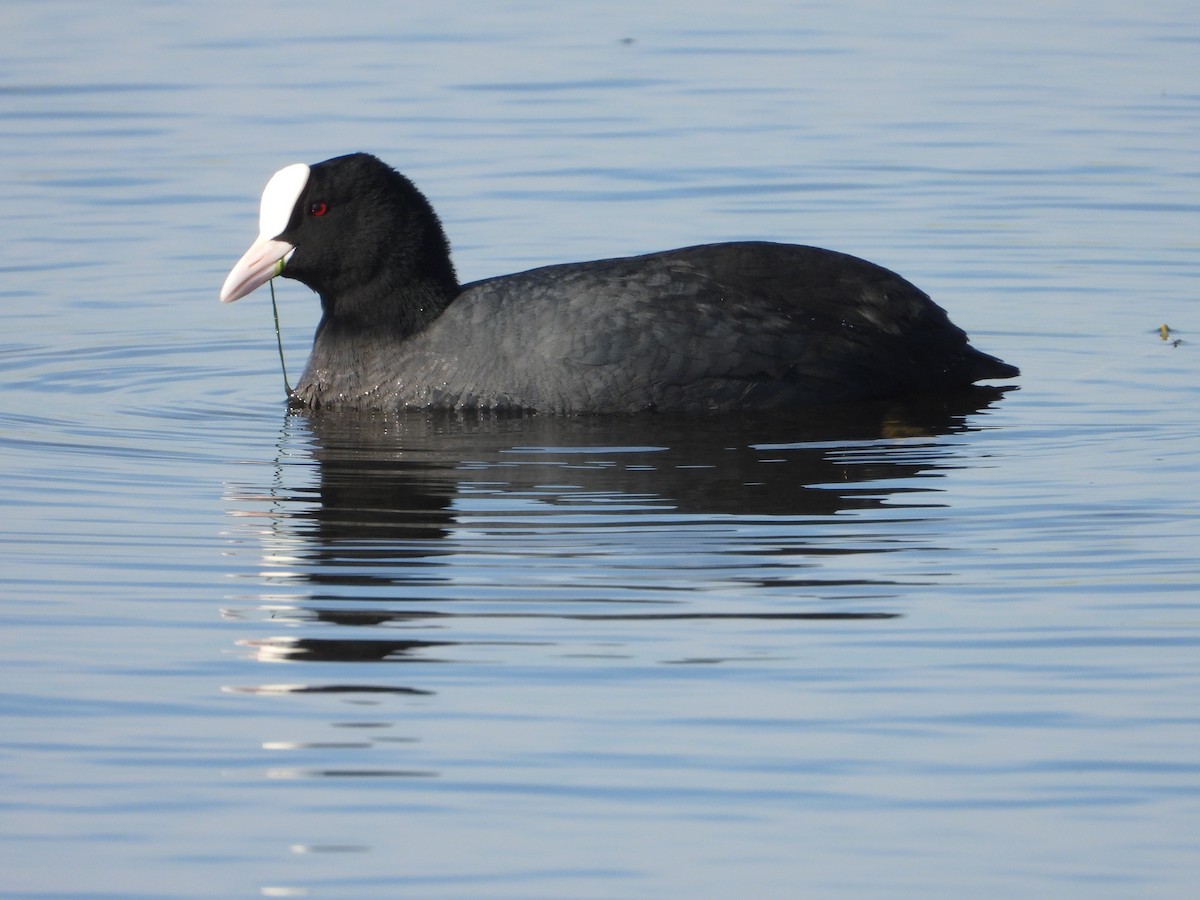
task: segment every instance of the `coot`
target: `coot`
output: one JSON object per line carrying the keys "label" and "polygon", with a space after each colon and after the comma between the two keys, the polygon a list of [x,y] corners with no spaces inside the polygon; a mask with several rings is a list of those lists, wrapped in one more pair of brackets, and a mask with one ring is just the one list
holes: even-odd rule
{"label": "coot", "polygon": [[966,336],[925,293],[891,271],[844,253],[765,241],[709,244],[631,257],[550,266],[459,285],[445,233],[430,203],[409,180],[372,155],[357,153],[314,164],[288,166],[271,177],[262,196],[259,237],[229,274],[219,296],[224,303],[240,299],[276,275],[296,279],[319,293],[323,311],[308,364],[290,400],[295,406],[384,409],[443,408],[585,413],[646,411],[687,412],[790,409],[815,404],[874,400],[963,388],[979,380],[1017,376],[1018,369],[969,346]]}

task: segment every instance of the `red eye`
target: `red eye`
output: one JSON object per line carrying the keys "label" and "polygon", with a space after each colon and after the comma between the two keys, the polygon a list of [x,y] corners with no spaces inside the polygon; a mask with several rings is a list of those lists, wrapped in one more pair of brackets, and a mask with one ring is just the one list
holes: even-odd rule
{"label": "red eye", "polygon": [[312,203],[309,210],[310,215],[315,216],[322,216],[326,214],[328,210],[328,207],[326,203],[321,201],[317,201]]}

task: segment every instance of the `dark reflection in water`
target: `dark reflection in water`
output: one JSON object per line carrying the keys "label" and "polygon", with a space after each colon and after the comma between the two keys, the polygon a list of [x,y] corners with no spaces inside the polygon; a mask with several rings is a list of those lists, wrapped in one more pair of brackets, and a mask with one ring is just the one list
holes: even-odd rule
{"label": "dark reflection in water", "polygon": [[[853,590],[885,583],[867,576],[848,578],[823,577],[814,560],[843,554],[892,552],[912,546],[891,533],[901,528],[905,514],[892,509],[874,541],[840,542],[842,514],[880,509],[905,492],[904,510],[938,506],[928,479],[906,485],[915,477],[960,463],[945,436],[970,430],[972,418],[1000,398],[999,390],[977,389],[964,394],[850,409],[816,410],[801,417],[591,418],[338,414],[289,416],[282,435],[274,483],[268,491],[234,491],[232,502],[260,536],[266,581],[282,590],[262,593],[257,614],[308,631],[302,636],[243,640],[263,661],[446,662],[461,648],[536,645],[536,632],[514,640],[420,640],[376,631],[372,639],[312,635],[313,627],[446,628],[455,620],[551,619],[576,622],[679,621],[707,619],[812,620],[887,619],[899,614],[875,609],[763,609],[749,602],[738,608],[685,608],[705,569],[729,569],[746,588]],[[639,585],[639,575],[674,571],[683,558],[699,569],[671,584]],[[615,542],[607,566],[580,570],[578,561]],[[331,691],[418,690],[336,685],[306,689]],[[661,549],[693,538],[709,544],[661,555]],[[632,568],[624,560],[645,552]]]}
{"label": "dark reflection in water", "polygon": [[[856,409],[822,410],[803,420],[777,418],[557,417],[506,418],[442,415],[395,417],[326,414],[292,418],[293,431],[310,430],[312,458],[319,466],[319,485],[313,497],[305,490],[292,499],[304,507],[287,516],[292,531],[304,539],[309,559],[333,565],[377,559],[392,561],[433,551],[428,541],[445,536],[451,524],[450,505],[465,484],[502,482],[510,493],[569,483],[574,490],[658,500],[679,513],[751,516],[830,516],[840,511],[878,506],[884,501],[878,491],[865,496],[854,487],[865,482],[904,479],[936,464],[936,447],[923,458],[883,453],[849,467],[842,452],[864,442],[903,438],[917,440],[967,430],[967,418],[999,398],[1001,391],[981,388],[966,394]],[[315,566],[306,575],[312,580],[345,583],[338,572]],[[589,458],[619,452],[619,464],[597,464]],[[764,464],[778,460],[789,464],[777,474]],[[708,470],[696,478],[692,469]]]}
{"label": "dark reflection in water", "polygon": [[[223,689],[230,693],[265,694],[365,694],[378,693],[382,694],[427,695],[432,692],[419,689],[382,685],[355,684],[333,685],[315,685],[289,684],[280,685],[231,686]],[[375,723],[371,723],[362,727],[370,727]]]}
{"label": "dark reflection in water", "polygon": [[[414,640],[339,640],[292,638],[274,638],[266,640],[243,641],[243,645],[255,648],[260,658],[282,660],[309,660],[351,662],[374,661],[406,661],[418,652],[440,647],[453,646],[455,642]],[[424,655],[421,661],[426,662],[434,661],[435,657]]]}

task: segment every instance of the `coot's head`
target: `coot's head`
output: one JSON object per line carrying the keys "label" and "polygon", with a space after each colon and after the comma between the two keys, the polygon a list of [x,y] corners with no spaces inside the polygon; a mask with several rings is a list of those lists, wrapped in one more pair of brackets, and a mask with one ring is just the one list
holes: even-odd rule
{"label": "coot's head", "polygon": [[409,180],[372,155],[358,152],[312,165],[293,164],[274,174],[263,191],[257,239],[230,272],[219,294],[223,303],[242,298],[277,275],[296,279],[319,293],[328,313],[337,309],[340,302],[358,302],[362,296],[395,294],[407,284],[432,282],[440,289],[453,292],[457,283],[444,232],[429,202]]}

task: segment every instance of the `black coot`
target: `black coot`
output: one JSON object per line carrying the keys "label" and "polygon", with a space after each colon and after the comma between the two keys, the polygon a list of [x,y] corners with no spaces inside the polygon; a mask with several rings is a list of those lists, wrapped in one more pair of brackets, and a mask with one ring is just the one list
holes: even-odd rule
{"label": "black coot", "polygon": [[893,272],[849,255],[805,246],[760,242],[710,244],[640,256],[552,266],[459,286],[443,229],[430,204],[411,182],[372,155],[359,153],[278,171],[263,192],[259,237],[232,270],[220,293],[225,303],[243,297],[278,273],[300,281],[319,293],[323,311],[310,358],[291,401],[298,406],[385,409],[468,408],[576,413],[656,410],[682,412],[788,409],[807,405],[881,399],[962,388],[979,380],[1017,376],[1018,369],[969,346],[966,336],[926,294]]}

